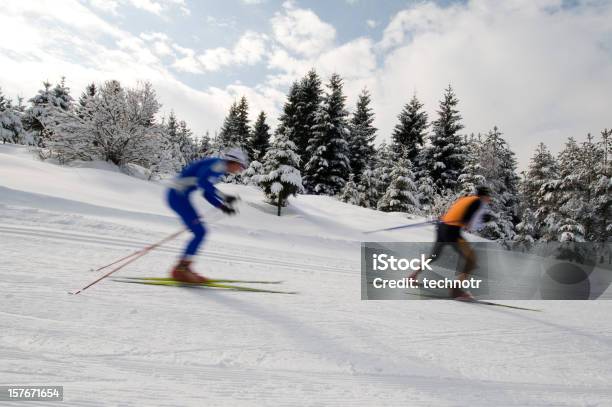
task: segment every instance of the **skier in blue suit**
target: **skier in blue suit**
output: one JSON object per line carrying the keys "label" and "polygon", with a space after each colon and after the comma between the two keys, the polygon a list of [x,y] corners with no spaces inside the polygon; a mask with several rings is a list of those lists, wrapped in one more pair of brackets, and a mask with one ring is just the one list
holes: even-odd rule
{"label": "skier in blue suit", "polygon": [[203,190],[203,196],[210,204],[229,215],[237,213],[233,207],[236,197],[223,194],[214,187],[221,177],[227,174],[235,174],[244,170],[248,165],[248,160],[244,151],[238,148],[232,148],[223,154],[221,158],[213,157],[200,160],[192,163],[185,167],[173,181],[167,193],[167,200],[169,205],[178,215],[193,234],[193,238],[187,245],[179,262],[173,269],[171,274],[172,278],[178,281],[193,283],[207,282],[206,278],[194,272],[191,268],[192,261],[205,237],[206,229],[200,221],[199,216],[190,201],[190,194],[199,188]]}

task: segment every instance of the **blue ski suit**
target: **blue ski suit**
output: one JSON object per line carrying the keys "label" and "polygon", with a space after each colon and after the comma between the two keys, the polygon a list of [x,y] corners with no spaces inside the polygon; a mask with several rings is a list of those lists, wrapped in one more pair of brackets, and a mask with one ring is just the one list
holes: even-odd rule
{"label": "blue ski suit", "polygon": [[203,196],[213,206],[219,208],[224,204],[224,199],[214,185],[227,171],[227,162],[220,158],[207,158],[192,163],[184,168],[173,181],[167,193],[167,200],[169,205],[179,216],[187,227],[190,229],[194,236],[185,249],[184,254],[184,258],[188,258],[196,254],[206,234],[206,229],[199,219],[199,217],[189,198],[190,194],[199,188],[203,190]]}

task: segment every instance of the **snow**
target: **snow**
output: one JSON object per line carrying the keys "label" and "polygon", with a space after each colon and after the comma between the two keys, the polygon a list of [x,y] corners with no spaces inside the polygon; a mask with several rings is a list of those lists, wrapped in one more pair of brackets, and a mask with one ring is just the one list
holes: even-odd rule
{"label": "snow", "polygon": [[[225,217],[194,197],[210,226],[207,243],[195,267],[208,276],[256,279],[284,280],[283,289],[300,291],[298,295],[276,295],[146,286],[104,281],[75,297],[67,294],[100,276],[91,270],[171,234],[182,227],[164,204],[164,187],[97,166],[71,168],[38,161],[23,147],[0,145],[0,247],[3,256],[0,271],[0,384],[64,385],[64,406],[192,406],[313,405],[506,406],[609,406],[612,402],[612,330],[610,301],[523,303],[545,310],[540,314],[444,301],[360,301],[359,242],[364,239],[429,241],[434,235],[431,227],[363,236],[362,231],[406,223],[405,214],[378,212],[342,203],[330,197],[305,195],[290,199],[280,218],[255,187],[222,184],[221,190],[241,195],[238,217]],[[164,276],[174,262],[185,237],[151,253],[116,274],[126,276]]]}

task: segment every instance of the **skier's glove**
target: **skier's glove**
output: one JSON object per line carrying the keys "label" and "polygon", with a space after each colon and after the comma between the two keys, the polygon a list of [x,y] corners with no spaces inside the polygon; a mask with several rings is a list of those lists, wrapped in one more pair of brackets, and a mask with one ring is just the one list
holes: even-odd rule
{"label": "skier's glove", "polygon": [[493,220],[493,218],[491,214],[487,213],[482,216],[482,221],[485,223],[487,223]]}
{"label": "skier's glove", "polygon": [[230,215],[234,215],[236,214],[236,210],[232,207],[231,206],[226,204],[222,204],[219,208],[224,214]]}

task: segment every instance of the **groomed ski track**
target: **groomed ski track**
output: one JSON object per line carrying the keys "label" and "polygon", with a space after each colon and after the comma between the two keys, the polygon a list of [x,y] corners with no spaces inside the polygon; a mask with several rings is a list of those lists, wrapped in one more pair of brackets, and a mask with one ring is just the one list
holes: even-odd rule
{"label": "groomed ski track", "polygon": [[[239,217],[211,222],[208,245],[197,261],[198,270],[213,277],[283,280],[282,288],[301,293],[293,296],[145,286],[104,281],[76,297],[66,294],[102,274],[90,271],[178,230],[181,226],[164,207],[162,186],[138,180],[108,169],[60,167],[36,161],[22,147],[0,146],[0,356],[0,384],[64,385],[64,406],[212,406],[294,405],[382,406],[612,406],[612,302],[518,302],[514,304],[544,309],[541,314],[443,301],[360,301],[359,252],[360,231],[407,222],[398,214],[383,214],[339,203],[329,197],[297,197],[280,221],[253,188],[225,185],[220,188],[242,195]],[[165,276],[187,235],[139,260],[119,273],[131,276]],[[432,240],[432,227],[417,230],[377,234],[377,240]],[[122,200],[119,192],[136,190],[140,193]]]}

